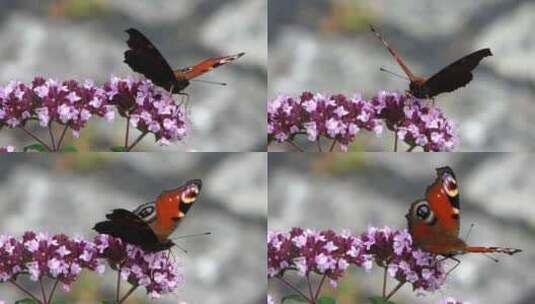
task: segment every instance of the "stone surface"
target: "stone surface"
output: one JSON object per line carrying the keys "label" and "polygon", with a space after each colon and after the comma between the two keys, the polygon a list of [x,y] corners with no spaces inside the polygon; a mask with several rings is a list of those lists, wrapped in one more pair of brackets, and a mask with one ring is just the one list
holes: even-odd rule
{"label": "stone surface", "polygon": [[[0,179],[0,189],[2,196],[0,203],[0,233],[19,235],[25,230],[46,231],[53,233],[66,233],[71,236],[79,234],[89,238],[96,234],[90,228],[97,222],[103,219],[106,213],[113,208],[135,208],[138,204],[153,200],[161,191],[173,188],[188,179],[200,178],[204,181],[201,196],[172,237],[210,231],[213,235],[179,240],[177,244],[188,250],[188,255],[174,248],[174,256],[183,266],[185,284],[176,294],[164,296],[156,303],[176,303],[180,300],[189,303],[244,304],[265,302],[266,278],[265,269],[266,253],[265,248],[266,226],[266,155],[258,153],[244,154],[225,153],[181,154],[162,153],[108,154],[80,154],[74,155],[12,155],[0,158],[0,168],[4,174]],[[115,279],[110,270],[101,278],[94,276],[93,280],[76,283],[70,295],[87,295],[87,290],[95,290],[94,301],[114,297]],[[10,304],[15,297],[22,298],[21,294],[13,295],[13,288],[0,283],[0,299]],[[140,290],[136,294],[138,299],[147,299]],[[223,174],[222,170],[232,170],[232,176]]]}
{"label": "stone surface", "polygon": [[[273,153],[269,156],[268,229],[287,230],[294,226],[317,229],[349,229],[355,233],[362,233],[369,225],[402,228],[406,227],[405,215],[411,202],[425,196],[425,188],[435,180],[435,168],[448,165],[454,170],[459,182],[461,202],[461,237],[471,245],[519,247],[524,251],[516,256],[495,255],[501,262],[495,263],[478,253],[460,256],[462,263],[451,275],[441,291],[429,296],[419,298],[407,287],[394,299],[396,303],[436,303],[446,295],[474,303],[505,303],[509,304],[530,303],[535,299],[531,291],[535,286],[535,279],[530,273],[534,258],[535,240],[532,235],[535,216],[532,199],[535,194],[535,179],[531,176],[535,154],[474,153],[404,154],[382,153],[361,153],[329,155],[315,153],[301,154]],[[368,274],[356,268],[345,278],[352,281],[352,294],[361,295],[350,303],[365,302],[367,297],[379,294],[383,276],[377,269]],[[280,284],[273,283],[271,290],[278,298]],[[468,237],[467,233],[471,224],[475,226]],[[348,289],[342,287],[339,292]]]}
{"label": "stone surface", "polygon": [[[474,79],[469,85],[454,92],[440,95],[436,100],[439,107],[443,108],[447,116],[457,123],[461,144],[456,151],[532,151],[535,147],[535,118],[533,75],[535,60],[532,55],[535,38],[530,32],[535,14],[535,5],[530,1],[523,0],[517,1],[494,0],[431,2],[411,1],[310,1],[296,0],[289,6],[285,0],[269,0],[269,10],[275,14],[269,14],[269,82],[268,95],[270,99],[281,93],[299,94],[305,91],[351,94],[358,91],[368,98],[374,95],[380,90],[407,90],[407,81],[379,71],[380,66],[397,73],[403,73],[384,47],[368,29],[367,23],[373,23],[400,55],[416,75],[430,76],[452,62],[474,50],[490,46],[494,56],[484,59],[474,72]],[[346,20],[355,24],[351,29],[344,28],[344,20],[328,8],[336,5],[348,9],[360,10],[361,19]],[[378,140],[364,146],[365,151],[390,150],[391,140]],[[330,30],[323,25],[328,20],[340,23],[340,30]],[[274,146],[274,150],[281,150],[280,146]]]}
{"label": "stone surface", "polygon": [[[52,18],[47,14],[51,2],[42,2],[37,8],[34,1],[22,1],[16,5],[1,3],[3,21],[0,38],[3,42],[0,46],[0,86],[14,79],[29,81],[38,75],[60,79],[94,79],[96,83],[103,83],[113,74],[121,77],[135,75],[123,61],[123,53],[126,48],[124,30],[131,27],[141,29],[157,46],[173,68],[187,67],[205,58],[244,51],[248,54],[234,63],[207,74],[202,79],[229,83],[226,87],[193,82],[185,91],[190,94],[189,107],[193,124],[191,135],[184,141],[165,148],[158,147],[151,136],[143,139],[137,151],[265,151],[266,118],[265,110],[266,90],[266,52],[267,28],[265,1],[223,0],[219,1],[203,0],[174,1],[170,0],[148,1],[121,1],[101,1],[102,12],[82,19],[70,18]],[[110,124],[102,120],[90,121],[90,127],[82,131],[82,139],[77,142],[79,146],[102,152],[124,140],[124,121],[117,117],[117,122]],[[31,142],[24,133],[12,130],[6,130],[0,134],[0,145],[14,145],[20,149]],[[44,130],[41,136],[49,138]],[[133,132],[132,138],[140,134]],[[241,19],[235,16],[248,16]]]}

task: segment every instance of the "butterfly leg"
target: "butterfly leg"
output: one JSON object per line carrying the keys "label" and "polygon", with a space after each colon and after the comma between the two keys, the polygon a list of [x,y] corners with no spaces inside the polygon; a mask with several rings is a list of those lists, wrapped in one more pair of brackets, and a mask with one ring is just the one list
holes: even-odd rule
{"label": "butterfly leg", "polygon": [[180,107],[184,104],[187,110],[187,107],[189,103],[189,94],[185,93],[181,93],[183,92],[177,94],[182,96],[181,101],[179,104],[179,108]]}
{"label": "butterfly leg", "polygon": [[452,256],[448,256],[450,257],[446,257],[446,259],[451,259],[455,261],[457,263],[446,273],[446,277],[455,269],[460,265],[461,261],[458,259]]}

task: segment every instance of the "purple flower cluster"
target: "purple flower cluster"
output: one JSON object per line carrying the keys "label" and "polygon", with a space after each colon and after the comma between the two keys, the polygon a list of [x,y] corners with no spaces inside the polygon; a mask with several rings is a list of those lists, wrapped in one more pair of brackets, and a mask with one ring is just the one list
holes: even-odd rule
{"label": "purple flower cluster", "polygon": [[372,131],[378,135],[382,134],[385,124],[389,130],[396,132],[399,138],[404,141],[411,147],[422,147],[424,151],[451,151],[457,146],[459,141],[455,131],[454,124],[437,108],[428,106],[422,101],[408,94],[381,92],[370,100],[364,100],[359,94],[349,98],[342,95],[325,95],[306,92],[297,98],[281,95],[268,102],[268,139],[280,142],[291,141],[298,135],[307,135],[309,141],[317,141],[320,136],[335,140],[341,144],[341,149],[345,151],[361,130]]}
{"label": "purple flower cluster", "polygon": [[51,236],[42,233],[26,232],[20,240],[14,237],[7,235],[0,236],[0,282],[4,282],[17,279],[19,275],[27,274],[32,281],[38,281],[45,277],[57,279],[67,292],[83,269],[94,271],[100,274],[104,273],[106,262],[110,263],[111,267],[121,272],[122,279],[127,281],[134,286],[143,286],[151,298],[157,298],[162,294],[171,293],[183,282],[183,278],[175,261],[163,252],[147,253],[135,246],[124,243],[119,239],[104,235],[97,235],[92,242],[77,238],[71,239],[63,234]]}
{"label": "purple flower cluster", "polygon": [[401,282],[407,282],[412,284],[413,288],[422,291],[434,291],[442,285],[445,279],[445,273],[439,256],[421,251],[413,247],[410,234],[405,230],[396,230],[386,227],[380,229],[372,227],[366,232],[359,236],[354,236],[347,232],[338,234],[330,230],[320,232],[298,228],[294,228],[287,233],[272,231],[268,232],[268,277],[282,276],[288,270],[295,270],[301,277],[313,272],[319,274],[324,274],[334,282],[342,276],[344,271],[351,265],[361,267],[368,271],[372,268],[373,262],[382,267],[387,267],[388,274]]}
{"label": "purple flower cluster", "polygon": [[93,82],[87,81],[82,85],[74,80],[59,82],[51,79],[47,80],[37,76],[30,85],[19,82],[13,81],[4,87],[0,87],[0,125],[13,128],[25,125],[28,120],[37,120],[41,126],[46,127],[52,122],[71,127],[74,137],[78,137],[80,129],[84,127],[89,119],[93,116],[104,117],[111,121],[114,117],[113,107],[109,104],[104,89],[94,86]]}
{"label": "purple flower cluster", "polygon": [[381,134],[383,130],[383,126],[372,104],[364,100],[358,95],[351,98],[341,95],[324,95],[305,92],[298,98],[282,95],[268,103],[268,135],[278,141],[283,142],[299,134],[307,134],[309,141],[317,141],[320,135],[330,139],[335,139],[340,143],[343,150],[347,150],[347,146],[353,141],[362,129]]}
{"label": "purple flower cluster", "polygon": [[185,108],[176,104],[172,96],[168,93],[153,85],[150,80],[137,80],[131,77],[124,79],[113,77],[104,85],[104,89],[111,104],[116,106],[120,115],[130,119],[131,125],[139,130],[143,133],[153,133],[158,144],[163,145],[167,145],[172,141],[182,140],[186,136],[190,129],[190,123],[186,116]]}
{"label": "purple flower cluster", "polygon": [[406,229],[402,230],[394,230],[388,227],[380,228],[370,227],[367,232],[363,233],[359,238],[365,252],[373,256],[376,263],[382,267],[387,267],[388,274],[399,281],[411,283],[414,290],[425,291],[434,291],[440,288],[444,282],[446,277],[446,273],[442,265],[440,256],[423,251],[412,246],[412,240],[411,236]]}
{"label": "purple flower cluster", "polygon": [[91,81],[87,80],[82,84],[74,80],[59,82],[52,79],[47,80],[37,76],[29,85],[14,80],[0,89],[0,127],[6,126],[10,128],[24,127],[28,121],[34,120],[39,122],[40,127],[48,127],[53,122],[70,128],[75,139],[91,117],[102,117],[109,121],[114,120],[116,108],[120,115],[129,119],[129,123],[144,134],[153,133],[158,144],[166,145],[173,141],[181,140],[188,134],[190,127],[185,108],[176,104],[171,94],[154,85],[148,80],[139,80],[129,77],[123,79],[112,77],[104,86],[97,86]]}
{"label": "purple flower cluster", "polygon": [[119,239],[108,235],[102,234],[96,237],[94,242],[99,254],[99,257],[107,259],[112,268],[116,269],[120,272],[122,279],[127,281],[134,286],[142,286],[146,288],[148,295],[152,298],[158,298],[160,295],[173,292],[183,281],[183,277],[179,272],[179,267],[169,255],[162,251],[154,253],[148,253],[143,251],[139,247],[124,243]]}
{"label": "purple flower cluster", "polygon": [[61,234],[50,236],[46,234],[30,232],[26,232],[20,240],[8,235],[4,235],[0,236],[0,282],[4,282],[10,280],[15,280],[20,274],[28,274],[32,281],[37,281],[44,277],[55,279],[62,283],[63,289],[68,290],[79,274],[84,269],[103,273],[105,268],[104,261],[97,258],[97,250],[94,244],[78,238],[70,239],[65,235]]}
{"label": "purple flower cluster", "polygon": [[363,252],[360,240],[347,232],[338,234],[331,230],[318,232],[313,230],[304,230],[300,228],[294,228],[288,233],[273,231],[268,232],[268,238],[267,242],[268,248],[268,277],[282,276],[286,270],[296,270],[300,276],[305,276],[312,272],[319,274],[325,275],[331,280],[331,284],[335,284],[336,280],[340,278],[348,267],[352,264],[367,269],[371,269],[372,265],[372,256]]}
{"label": "purple flower cluster", "polygon": [[455,131],[455,125],[452,121],[448,120],[438,108],[429,106],[410,95],[382,91],[370,101],[377,110],[380,118],[384,119],[385,123],[389,130],[396,132],[398,137],[412,147],[422,147],[424,151],[452,151],[459,143],[459,139]]}

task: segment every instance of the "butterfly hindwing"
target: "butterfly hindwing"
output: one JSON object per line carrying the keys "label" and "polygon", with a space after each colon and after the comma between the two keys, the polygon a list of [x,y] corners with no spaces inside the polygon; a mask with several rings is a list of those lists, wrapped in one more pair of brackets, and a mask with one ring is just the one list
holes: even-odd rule
{"label": "butterfly hindwing", "polygon": [[148,224],[132,212],[124,209],[114,209],[112,212],[106,215],[107,220],[98,223],[93,227],[96,231],[102,234],[107,234],[119,238],[128,243],[139,246],[146,251],[157,251],[165,249],[166,246],[159,243],[158,239]]}

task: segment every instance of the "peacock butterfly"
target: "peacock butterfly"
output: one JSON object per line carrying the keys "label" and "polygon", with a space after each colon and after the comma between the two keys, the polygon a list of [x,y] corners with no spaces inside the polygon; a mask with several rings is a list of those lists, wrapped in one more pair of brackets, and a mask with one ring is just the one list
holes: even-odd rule
{"label": "peacock butterfly", "polygon": [[149,79],[155,84],[174,94],[185,94],[181,92],[189,85],[191,80],[208,72],[213,69],[231,62],[243,56],[244,52],[233,55],[209,58],[199,62],[190,67],[182,68],[176,70],[172,70],[169,64],[150,40],[137,29],[131,28],[126,31],[129,36],[127,43],[129,48],[124,54],[124,62],[128,64],[132,70],[142,74]]}
{"label": "peacock butterfly", "polygon": [[93,229],[102,234],[107,234],[119,238],[128,243],[139,246],[146,251],[153,252],[165,250],[174,246],[174,242],[168,238],[172,234],[195,201],[200,193],[202,186],[201,180],[196,179],[187,182],[181,186],[175,189],[162,192],[154,202],[149,202],[141,205],[132,211],[124,209],[115,209],[110,213],[106,215],[107,220],[97,223]]}
{"label": "peacock butterfly", "polygon": [[447,66],[435,74],[428,78],[421,77],[414,75],[410,69],[405,64],[396,50],[389,46],[385,39],[376,31],[374,27],[370,25],[371,31],[377,36],[400,66],[410,80],[409,89],[410,94],[418,98],[422,98],[431,99],[442,93],[455,91],[459,88],[467,85],[473,78],[471,71],[475,69],[482,59],[488,56],[492,56],[491,50],[488,48],[481,49],[463,57]]}
{"label": "peacock butterfly", "polygon": [[512,255],[521,251],[520,249],[499,247],[468,246],[464,241],[459,238],[460,218],[460,204],[458,184],[454,173],[452,169],[448,167],[442,167],[436,169],[437,176],[434,182],[426,189],[426,199],[421,199],[412,203],[406,217],[408,221],[408,228],[413,240],[414,245],[425,251],[450,257],[458,254],[473,253],[501,253]]}

